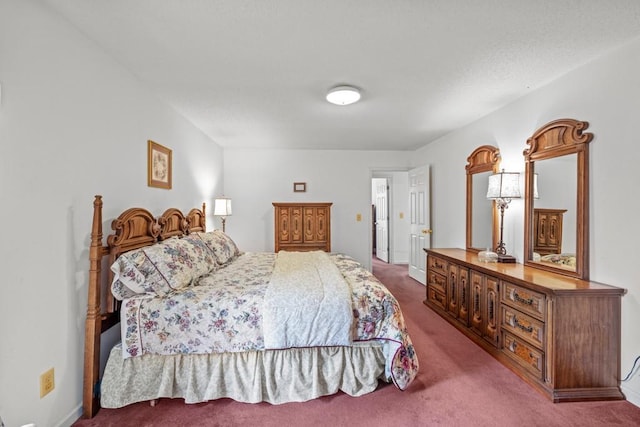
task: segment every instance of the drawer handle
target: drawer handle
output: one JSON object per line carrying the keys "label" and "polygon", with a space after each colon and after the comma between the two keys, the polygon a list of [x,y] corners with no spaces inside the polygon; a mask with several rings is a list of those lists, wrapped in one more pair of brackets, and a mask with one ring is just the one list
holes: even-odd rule
{"label": "drawer handle", "polygon": [[444,264],[439,264],[437,260],[434,260],[434,266],[439,269],[443,269],[444,268]]}
{"label": "drawer handle", "polygon": [[513,291],[513,297],[516,302],[519,302],[523,304],[529,305],[533,305],[534,300],[532,299],[534,298],[529,298],[527,299],[520,297],[517,291]]}
{"label": "drawer handle", "polygon": [[528,327],[522,324],[518,321],[517,317],[514,316],[511,320],[511,326],[516,327],[526,332],[530,332],[529,333],[533,332],[533,328],[532,326],[528,326]]}

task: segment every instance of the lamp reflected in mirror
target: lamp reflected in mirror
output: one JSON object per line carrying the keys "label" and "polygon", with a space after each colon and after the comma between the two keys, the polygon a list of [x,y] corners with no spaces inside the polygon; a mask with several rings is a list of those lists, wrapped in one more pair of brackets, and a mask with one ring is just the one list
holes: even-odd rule
{"label": "lamp reflected in mirror", "polygon": [[504,212],[513,199],[521,197],[519,186],[519,173],[515,172],[505,172],[502,169],[502,172],[490,175],[488,183],[487,199],[491,199],[495,201],[500,213],[500,219],[499,242],[495,250],[498,255],[498,262],[509,263],[516,263],[515,257],[507,254],[506,248],[503,239],[503,230]]}

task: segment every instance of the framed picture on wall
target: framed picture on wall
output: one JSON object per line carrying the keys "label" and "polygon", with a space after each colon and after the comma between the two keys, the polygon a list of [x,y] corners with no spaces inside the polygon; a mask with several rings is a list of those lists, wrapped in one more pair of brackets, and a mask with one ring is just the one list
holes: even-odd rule
{"label": "framed picture on wall", "polygon": [[172,189],[172,150],[167,148],[150,140],[148,142],[148,186],[167,189]]}
{"label": "framed picture on wall", "polygon": [[304,182],[294,182],[293,188],[294,192],[306,192],[306,183]]}

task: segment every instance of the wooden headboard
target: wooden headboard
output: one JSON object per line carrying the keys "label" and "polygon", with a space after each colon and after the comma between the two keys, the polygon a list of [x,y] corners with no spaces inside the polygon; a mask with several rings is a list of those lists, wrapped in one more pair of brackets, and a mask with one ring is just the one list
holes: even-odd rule
{"label": "wooden headboard", "polygon": [[[85,343],[83,397],[83,418],[93,417],[99,409],[99,379],[101,334],[117,324],[120,320],[119,311],[120,305],[111,292],[113,273],[108,269],[107,280],[103,282],[102,271],[104,257],[108,257],[108,266],[112,265],[119,255],[128,251],[151,245],[168,238],[185,236],[190,233],[206,231],[205,203],[201,209],[191,209],[186,216],[177,208],[168,208],[160,217],[154,217],[147,209],[134,207],[126,210],[110,223],[114,233],[107,236],[107,244],[103,246],[102,219],[102,196],[96,195],[93,203],[94,207],[89,256],[90,260],[87,313],[85,324]],[[106,299],[106,304],[103,310],[103,303]]]}

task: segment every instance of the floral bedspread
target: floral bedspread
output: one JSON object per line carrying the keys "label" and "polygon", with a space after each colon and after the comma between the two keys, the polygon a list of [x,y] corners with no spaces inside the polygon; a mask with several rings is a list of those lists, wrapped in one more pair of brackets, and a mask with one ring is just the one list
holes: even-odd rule
{"label": "floral bedspread", "polygon": [[[229,264],[201,278],[196,284],[161,297],[137,296],[122,301],[121,323],[123,342],[123,357],[133,357],[145,354],[205,354],[215,352],[238,352],[265,349],[262,322],[261,308],[276,257],[275,253],[262,252],[247,253],[241,255]],[[331,258],[336,264],[351,287],[352,306],[354,314],[353,341],[382,340],[386,358],[386,375],[399,389],[405,389],[417,374],[419,366],[416,355],[397,301],[384,285],[352,258],[341,254],[331,254]]]}

